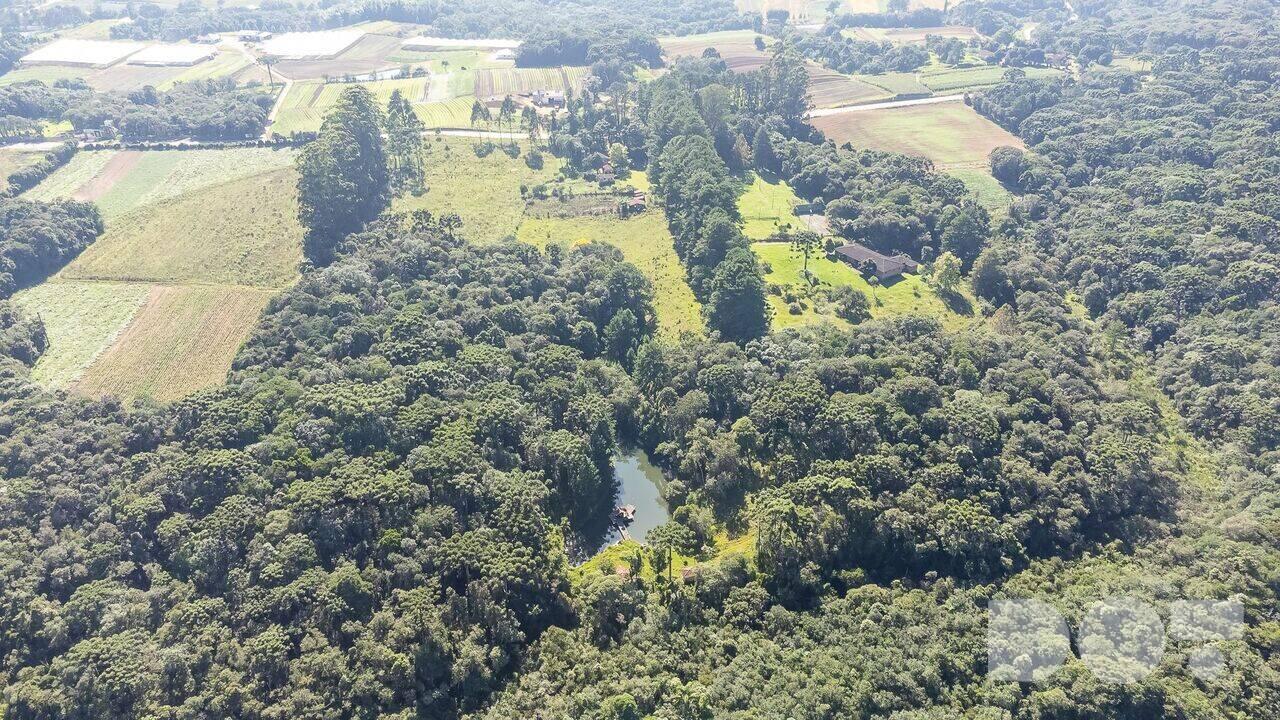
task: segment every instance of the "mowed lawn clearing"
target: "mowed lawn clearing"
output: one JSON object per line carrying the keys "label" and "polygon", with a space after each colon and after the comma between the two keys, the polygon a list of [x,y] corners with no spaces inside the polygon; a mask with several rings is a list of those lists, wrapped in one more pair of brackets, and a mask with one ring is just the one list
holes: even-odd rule
{"label": "mowed lawn clearing", "polygon": [[753,180],[751,184],[739,199],[739,210],[744,221],[743,233],[749,240],[763,240],[776,232],[785,228],[799,230],[805,228],[794,212],[794,208],[802,202],[787,183],[780,180],[768,181],[758,175],[753,175]]}
{"label": "mowed lawn clearing", "polygon": [[127,397],[147,396],[160,401],[171,401],[221,382],[239,349],[250,335],[274,290],[242,287],[202,286],[152,286],[141,308],[111,346],[102,352],[72,386],[77,393],[93,397],[108,395]]}
{"label": "mowed lawn clearing", "polygon": [[700,305],[687,283],[684,270],[676,254],[665,216],[661,211],[652,210],[626,220],[615,216],[587,216],[571,218],[528,218],[520,225],[518,240],[543,248],[551,244],[577,245],[596,240],[618,247],[626,260],[636,266],[652,283],[659,333],[673,339],[685,332],[706,334]]}
{"label": "mowed lawn clearing", "polygon": [[[828,286],[847,285],[865,294],[870,302],[870,311],[873,319],[913,313],[935,317],[947,327],[952,329],[963,326],[972,318],[972,314],[960,314],[951,309],[918,275],[905,275],[874,288],[856,271],[845,263],[828,259],[820,252],[810,256],[808,268],[821,284]],[[764,280],[803,296],[805,284],[803,277],[803,256],[788,243],[753,243],[752,248],[767,269]],[[787,299],[770,293],[767,297],[774,311],[773,329],[777,330],[796,325],[825,321],[848,324],[833,314],[817,311],[812,301],[804,301],[806,307],[799,315],[789,312]]]}
{"label": "mowed lawn clearing", "polygon": [[477,157],[473,149],[479,140],[447,138],[428,138],[424,155],[426,193],[419,196],[403,195],[393,202],[393,211],[428,210],[438,216],[457,214],[463,221],[462,235],[473,242],[485,243],[498,241],[508,235],[514,235],[524,216],[526,203],[520,192],[521,185],[529,187],[548,181],[555,176],[559,161],[544,151],[545,167],[541,170],[533,170],[526,165],[524,154],[528,152],[527,144],[523,145],[521,156],[513,159],[500,150],[495,150],[484,158]]}

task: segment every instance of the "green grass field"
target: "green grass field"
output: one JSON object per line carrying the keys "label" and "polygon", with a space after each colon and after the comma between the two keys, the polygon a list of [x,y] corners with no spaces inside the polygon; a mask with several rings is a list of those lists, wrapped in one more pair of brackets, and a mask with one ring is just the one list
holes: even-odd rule
{"label": "green grass field", "polygon": [[[864,293],[870,299],[872,317],[880,318],[911,313],[935,316],[948,328],[961,327],[973,318],[969,315],[958,314],[948,307],[919,276],[905,275],[880,287],[872,288],[861,275],[845,263],[827,259],[820,252],[809,259],[809,271],[824,286],[848,285]],[[763,263],[767,264],[766,282],[789,288],[792,293],[804,294],[803,257],[787,243],[756,243],[751,246]],[[805,309],[799,314],[790,313],[786,299],[772,294],[767,297],[774,311],[773,330],[814,322],[829,321],[843,325],[847,323],[829,312],[817,309],[815,299],[804,301]]]}
{"label": "green grass field", "polygon": [[1018,138],[978,114],[971,108],[960,102],[944,102],[932,104],[852,112],[815,118],[812,124],[839,144],[850,142],[856,147],[864,147],[927,157],[941,168],[958,165],[973,167],[985,165],[991,150],[999,146],[1023,146]]}
{"label": "green grass field", "polygon": [[58,274],[59,279],[139,281],[166,283],[207,283],[245,285],[263,287],[283,287],[296,279],[303,231],[296,217],[296,170],[282,169],[201,189],[147,205],[108,225],[105,234]]}
{"label": "green grass field", "polygon": [[661,335],[673,338],[685,332],[705,333],[700,305],[686,282],[684,269],[676,254],[665,216],[661,211],[652,210],[639,216],[623,220],[615,216],[588,216],[572,218],[528,218],[519,226],[518,239],[539,247],[555,244],[575,245],[598,240],[619,248],[627,261],[635,265],[653,284],[655,309]]}
{"label": "green grass field", "polygon": [[753,175],[753,180],[739,200],[739,209],[744,221],[744,233],[750,240],[763,240],[784,227],[795,229],[802,229],[803,225],[795,215],[793,210],[801,201],[784,181],[769,182],[757,175]]}
{"label": "green grass field", "polygon": [[564,67],[562,68],[516,68],[479,70],[475,75],[474,94],[479,97],[503,97],[542,90],[551,91],[570,91],[576,94],[581,92],[583,82],[588,74],[588,67]]}
{"label": "green grass field", "polygon": [[493,242],[515,233],[525,213],[525,202],[520,193],[521,185],[531,186],[546,182],[555,176],[559,161],[545,152],[546,166],[539,172],[526,166],[524,156],[513,159],[497,149],[485,158],[478,158],[473,150],[477,140],[447,137],[428,140],[425,158],[427,192],[420,196],[404,195],[394,200],[393,211],[424,209],[439,215],[454,213],[462,218],[464,236],[477,243]]}
{"label": "green grass field", "polygon": [[10,175],[39,161],[43,155],[42,153],[19,152],[0,148],[0,191],[8,188],[8,179]]}
{"label": "green grass field", "polygon": [[[318,131],[325,115],[337,104],[343,92],[350,87],[350,83],[324,83],[319,81],[295,82],[284,98],[274,123],[270,128],[273,133],[286,136],[296,131]],[[381,106],[385,107],[393,93],[398,90],[412,103],[422,103],[427,101],[429,82],[428,77],[420,77],[359,83],[372,92]]]}
{"label": "green grass field", "polygon": [[946,174],[961,179],[975,196],[981,205],[991,212],[1004,212],[1013,196],[995,178],[991,176],[986,166],[970,168],[958,167],[945,169]]}
{"label": "green grass field", "polygon": [[[924,69],[920,76],[922,83],[935,93],[950,94],[987,88],[1001,83],[1008,68],[990,65],[967,68],[950,68],[939,66]],[[1063,72],[1050,68],[1022,68],[1029,78],[1038,79],[1059,76]]]}
{"label": "green grass field", "polygon": [[915,73],[901,72],[893,72],[874,75],[857,75],[853,77],[870,85],[875,86],[894,96],[911,95],[927,96],[931,94],[931,90],[918,81]]}

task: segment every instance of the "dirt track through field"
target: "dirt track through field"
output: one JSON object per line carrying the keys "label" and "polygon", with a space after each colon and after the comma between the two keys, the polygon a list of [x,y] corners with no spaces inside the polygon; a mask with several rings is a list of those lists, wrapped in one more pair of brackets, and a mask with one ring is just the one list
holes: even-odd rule
{"label": "dirt track through field", "polygon": [[79,187],[72,195],[73,200],[88,202],[96,201],[110,191],[112,187],[130,172],[142,158],[142,151],[123,150],[117,153],[110,159],[99,173]]}

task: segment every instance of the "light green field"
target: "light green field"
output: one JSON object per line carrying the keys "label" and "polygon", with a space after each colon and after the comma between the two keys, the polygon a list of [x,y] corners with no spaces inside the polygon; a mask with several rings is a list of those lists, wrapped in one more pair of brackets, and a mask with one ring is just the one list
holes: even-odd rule
{"label": "light green field", "polygon": [[[472,96],[462,96],[439,102],[432,102],[414,106],[414,110],[427,128],[471,128],[471,112],[476,98]],[[481,122],[474,127],[481,129],[486,127],[485,123]]]}
{"label": "light green field", "polygon": [[1012,196],[996,179],[992,177],[984,165],[983,167],[970,168],[958,167],[945,169],[945,173],[963,181],[971,193],[975,194],[979,203],[990,212],[1002,212],[1007,209]]}
{"label": "light green field", "polygon": [[0,149],[0,191],[7,189],[9,176],[16,172],[37,162],[42,158],[43,153],[31,153]]}
{"label": "light green field", "polygon": [[[948,328],[960,327],[969,322],[971,316],[958,314],[949,308],[919,276],[905,275],[880,287],[872,288],[861,275],[845,263],[827,259],[820,250],[809,259],[809,270],[824,286],[848,285],[864,293],[869,298],[873,319],[912,313],[935,316]],[[805,286],[803,278],[803,256],[788,243],[753,243],[752,248],[769,270],[765,275],[765,282],[791,288],[802,293]],[[792,326],[823,321],[848,324],[833,314],[816,311],[812,300],[806,301],[807,308],[799,315],[791,314],[785,299],[769,294],[768,299],[774,310],[773,329],[777,330]]]}
{"label": "light green field", "polygon": [[481,70],[475,74],[474,94],[483,98],[512,96],[541,90],[580,93],[589,69],[584,67],[564,67],[562,68],[514,68]]}
{"label": "light green field", "polygon": [[743,231],[747,238],[753,240],[763,240],[783,228],[802,229],[802,224],[795,215],[793,209],[802,202],[784,181],[779,180],[771,183],[754,174],[751,184],[739,199],[739,209],[744,221]]}
{"label": "light green field", "polygon": [[0,87],[30,80],[38,80],[50,85],[58,80],[79,78],[84,76],[86,70],[65,66],[57,66],[50,65],[18,68],[0,76]]}
{"label": "light green field", "polygon": [[393,211],[429,210],[438,216],[453,213],[462,217],[464,236],[476,243],[495,242],[508,235],[514,235],[524,216],[525,202],[520,193],[521,185],[531,186],[546,182],[555,176],[560,161],[544,152],[546,163],[542,171],[534,171],[527,166],[523,156],[513,159],[497,149],[485,158],[478,158],[473,150],[476,140],[446,137],[429,139],[424,157],[427,192],[420,196],[406,195],[397,198],[393,204]]}
{"label": "light green field", "polygon": [[676,254],[665,216],[661,211],[651,210],[638,216],[624,220],[614,216],[587,216],[572,218],[526,218],[519,228],[517,239],[539,247],[555,244],[575,245],[598,240],[619,248],[626,260],[636,266],[653,284],[654,302],[660,334],[674,339],[684,332],[705,333],[700,305],[686,282],[684,270]]}
{"label": "light green field", "polygon": [[211,60],[198,64],[159,84],[156,89],[163,91],[171,89],[175,84],[231,76],[249,67],[252,63],[248,58],[237,52],[221,52]]}
{"label": "light green field", "polygon": [[[242,148],[211,151],[185,151],[171,150],[136,153],[139,157],[120,177],[110,177],[113,160],[121,151],[90,151],[78,153],[71,161],[24,195],[25,198],[44,201],[71,198],[92,200],[97,203],[109,228],[113,220],[146,205],[189,194],[223,183],[291,167],[295,164],[293,151],[262,148]],[[90,191],[91,183],[99,186]]]}
{"label": "light green field", "polygon": [[1022,147],[1022,143],[1017,137],[983,117],[960,101],[852,112],[815,118],[812,124],[840,145],[850,141],[856,148],[870,148],[927,157],[941,168],[958,165],[972,168],[984,165],[991,150],[1000,146]]}
{"label": "light green field", "polygon": [[893,72],[873,75],[865,74],[852,76],[857,79],[880,88],[895,96],[908,95],[915,95],[926,96],[931,94],[931,90],[919,82],[915,73],[903,72]]}
{"label": "light green field", "polygon": [[[294,132],[311,132],[318,131],[326,114],[337,104],[343,92],[353,84],[347,83],[324,83],[319,81],[295,82],[284,97],[274,123],[269,127],[273,133],[286,136]],[[381,106],[386,107],[393,92],[399,90],[410,103],[421,103],[427,100],[429,81],[428,77],[419,77],[358,83],[374,94]]]}
{"label": "light green field", "polygon": [[297,275],[303,231],[297,219],[296,170],[282,169],[207,187],[175,197],[147,204],[117,221],[108,221],[105,234],[58,274],[58,279],[139,281],[169,283],[209,283],[275,287],[289,285]]}
{"label": "light green field", "polygon": [[148,284],[101,282],[48,282],[17,294],[13,300],[28,313],[41,319],[48,335],[50,349],[41,358],[32,371],[32,379],[48,387],[63,388],[75,382],[102,352],[107,349],[133,318],[151,291]]}
{"label": "light green field", "polygon": [[[987,88],[1001,83],[1008,68],[990,65],[967,68],[948,68],[942,65],[924,69],[920,74],[921,82],[935,93],[950,94]],[[1040,79],[1062,75],[1061,71],[1050,68],[1022,68],[1028,78]]]}

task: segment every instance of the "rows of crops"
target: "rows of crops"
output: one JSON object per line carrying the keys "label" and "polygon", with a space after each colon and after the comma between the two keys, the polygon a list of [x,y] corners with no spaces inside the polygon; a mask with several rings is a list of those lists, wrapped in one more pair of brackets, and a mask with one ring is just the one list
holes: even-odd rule
{"label": "rows of crops", "polygon": [[502,97],[542,91],[567,91],[580,92],[588,70],[582,67],[567,67],[563,68],[515,68],[479,70],[476,74],[475,89],[477,97]]}

